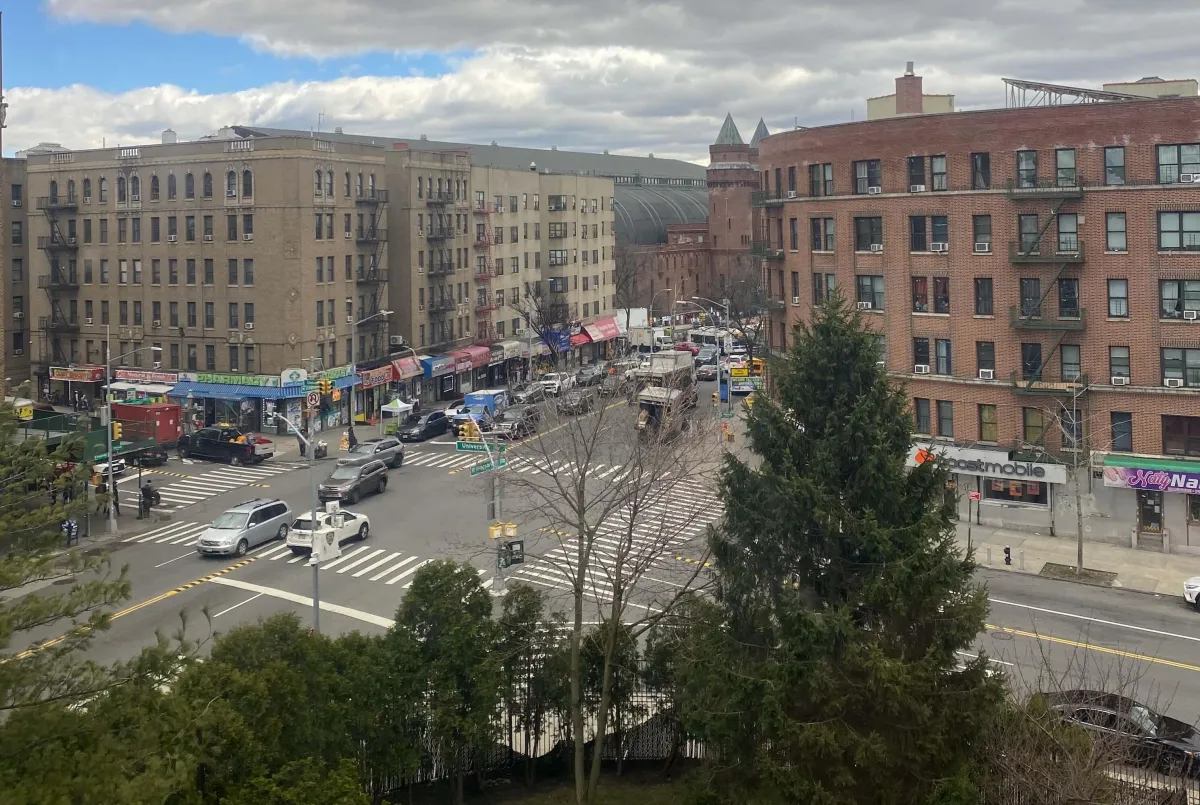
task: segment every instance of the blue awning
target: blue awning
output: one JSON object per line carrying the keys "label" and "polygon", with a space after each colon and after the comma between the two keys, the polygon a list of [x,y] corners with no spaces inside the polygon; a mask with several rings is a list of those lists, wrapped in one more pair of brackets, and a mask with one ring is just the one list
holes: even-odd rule
{"label": "blue awning", "polygon": [[355,373],[333,380],[333,387],[336,389],[344,390],[352,388],[359,384],[359,376]]}
{"label": "blue awning", "polygon": [[304,396],[304,386],[277,387],[185,381],[176,384],[166,396],[184,399],[191,393],[196,397],[231,400],[248,398],[269,399],[282,399]]}

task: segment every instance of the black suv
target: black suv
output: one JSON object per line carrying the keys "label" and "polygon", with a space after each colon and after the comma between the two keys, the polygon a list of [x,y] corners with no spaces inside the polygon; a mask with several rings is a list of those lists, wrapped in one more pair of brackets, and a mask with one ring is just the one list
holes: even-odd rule
{"label": "black suv", "polygon": [[322,501],[343,501],[352,505],[366,494],[385,491],[388,482],[387,466],[383,461],[373,460],[361,465],[349,465],[339,466],[318,488],[318,498]]}
{"label": "black suv", "polygon": [[410,417],[399,429],[398,436],[402,441],[422,441],[446,433],[449,428],[450,421],[445,412],[440,411],[431,411],[422,415]]}

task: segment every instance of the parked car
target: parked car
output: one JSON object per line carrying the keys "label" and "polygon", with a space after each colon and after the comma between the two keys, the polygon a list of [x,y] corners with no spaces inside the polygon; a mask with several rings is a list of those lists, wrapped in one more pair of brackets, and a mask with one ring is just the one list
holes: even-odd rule
{"label": "parked car", "polygon": [[556,396],[574,387],[575,383],[575,376],[568,373],[547,373],[541,377],[539,381],[547,395],[551,395]]}
{"label": "parked car", "polygon": [[242,556],[251,548],[275,539],[286,539],[293,519],[291,509],[285,501],[259,498],[244,502],[219,515],[205,531],[201,533],[197,543],[197,552],[203,555],[231,555]]}
{"label": "parked car", "polygon": [[592,410],[594,406],[594,396],[583,391],[576,389],[565,393],[557,403],[557,409],[560,414],[569,415],[580,415]]}
{"label": "parked car", "polygon": [[318,488],[318,499],[322,501],[344,501],[352,505],[366,494],[385,491],[387,484],[387,466],[383,461],[373,460],[361,465],[346,465],[337,467],[333,472]]}
{"label": "parked car", "polygon": [[696,376],[697,380],[718,380],[718,371],[716,365],[712,364],[702,364],[696,370]]}
{"label": "parked car", "polygon": [[673,348],[677,351],[685,351],[690,352],[694,357],[700,352],[701,346],[688,341],[683,342],[677,342]]}
{"label": "parked car", "polygon": [[633,381],[622,371],[618,370],[605,376],[599,385],[597,392],[601,397],[618,396],[627,393]]}
{"label": "parked car", "polygon": [[[365,515],[343,509],[338,513],[343,515],[343,525],[335,530],[339,545],[351,540],[366,541],[370,532],[370,519]],[[287,539],[287,544],[295,555],[311,553],[313,532],[311,526],[311,513],[305,513],[293,520]],[[318,532],[333,528],[334,514],[317,512]]]}
{"label": "parked car", "polygon": [[501,437],[509,439],[521,439],[536,433],[538,424],[541,419],[541,411],[535,406],[525,406],[519,405],[508,408],[495,423],[495,430]]}
{"label": "parked car", "polygon": [[514,405],[528,405],[546,400],[546,392],[544,387],[539,383],[532,383],[516,390],[513,394],[513,401]]}
{"label": "parked car", "polygon": [[412,417],[401,426],[398,432],[398,438],[403,441],[420,441],[444,434],[448,431],[450,420],[444,411],[432,411],[422,415]]}
{"label": "parked car", "polygon": [[703,345],[694,356],[694,362],[696,366],[710,364],[715,365],[719,357],[720,351],[718,347],[714,345]]}
{"label": "parked car", "polygon": [[403,445],[397,437],[388,436],[368,439],[359,443],[349,451],[346,457],[338,459],[337,464],[340,466],[364,464],[372,460],[382,461],[392,468],[398,468],[402,466],[404,458],[404,450]]}
{"label": "parked car", "polygon": [[588,387],[600,384],[605,376],[607,370],[607,366],[602,364],[594,364],[581,368],[576,375],[575,380],[577,387]]}
{"label": "parked car", "polygon": [[1082,690],[1068,690],[1042,694],[1047,706],[1066,720],[1102,738],[1127,741],[1126,751],[1131,751],[1133,761],[1156,768],[1169,776],[1185,775],[1195,776],[1200,770],[1200,736],[1193,727],[1183,722],[1163,715],[1128,697],[1096,691]]}
{"label": "parked car", "polygon": [[194,457],[220,461],[226,461],[233,465],[251,464],[260,463],[273,455],[275,451],[275,444],[233,427],[218,427],[214,426],[201,429],[192,434],[180,436],[177,445],[177,451],[180,458]]}
{"label": "parked car", "polygon": [[[112,476],[118,476],[125,472],[127,468],[125,460],[121,457],[117,457],[112,460]],[[98,474],[103,478],[107,479],[109,472],[109,462],[99,462],[93,465],[93,473]]]}

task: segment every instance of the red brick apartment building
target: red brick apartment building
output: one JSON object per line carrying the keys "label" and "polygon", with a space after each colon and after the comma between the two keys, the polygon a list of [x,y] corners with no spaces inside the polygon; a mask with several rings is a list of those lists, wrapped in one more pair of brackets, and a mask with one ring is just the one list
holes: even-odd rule
{"label": "red brick apartment building", "polygon": [[962,517],[968,515],[969,491],[981,493],[970,512],[981,522],[1075,535],[1076,465],[1088,537],[1158,550],[1200,552],[1200,97],[1127,99],[1064,105],[894,117],[778,133],[759,143],[760,192],[754,195],[756,243],[773,299],[772,347],[786,346],[791,328],[836,288],[852,300],[879,336],[880,356],[892,376],[906,384],[922,444],[935,443],[954,463]]}

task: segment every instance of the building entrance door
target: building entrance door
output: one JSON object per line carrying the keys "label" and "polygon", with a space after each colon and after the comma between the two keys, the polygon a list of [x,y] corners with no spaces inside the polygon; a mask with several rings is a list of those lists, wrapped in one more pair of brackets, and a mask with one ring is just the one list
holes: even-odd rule
{"label": "building entrance door", "polygon": [[1139,531],[1149,533],[1162,533],[1163,523],[1162,513],[1163,509],[1163,492],[1140,490],[1137,493],[1138,515],[1138,523]]}

